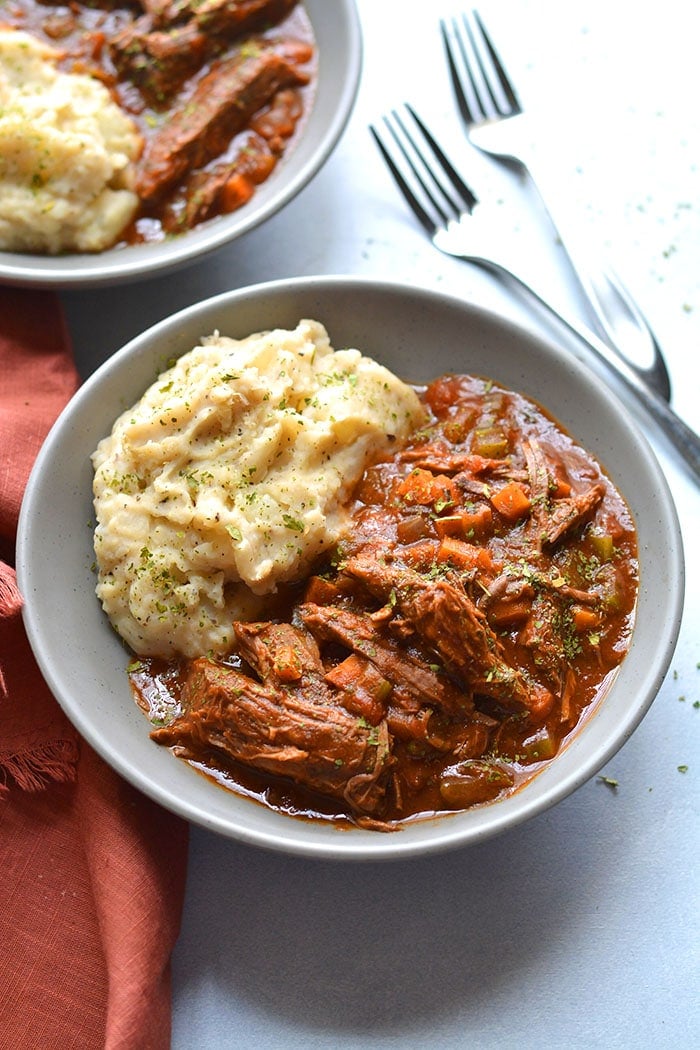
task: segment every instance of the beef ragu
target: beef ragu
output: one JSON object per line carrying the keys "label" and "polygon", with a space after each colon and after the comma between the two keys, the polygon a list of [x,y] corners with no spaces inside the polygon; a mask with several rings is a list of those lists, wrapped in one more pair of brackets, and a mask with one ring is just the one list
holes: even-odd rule
{"label": "beef ragu", "polygon": [[0,23],[31,32],[63,52],[62,68],[94,75],[105,83],[122,109],[137,123],[145,144],[137,167],[135,189],[142,201],[139,216],[123,235],[124,243],[152,241],[183,232],[206,220],[241,207],[269,175],[297,132],[311,103],[315,70],[315,50],[310,22],[298,0],[71,0],[67,5],[40,0],[6,0],[0,13]]}
{"label": "beef ragu", "polygon": [[444,376],[422,391],[430,423],[390,457],[369,467],[353,497],[351,526],[335,557],[301,587],[284,597],[269,622],[235,623],[236,652],[223,659],[200,658],[168,666],[141,660],[130,671],[138,701],[163,723],[152,731],[153,739],[223,782],[286,812],[384,830],[399,829],[403,820],[485,804],[515,791],[552,759],[600,700],[628,646],[636,600],[638,573],[635,530],[628,508],[597,462],[532,402],[491,382],[468,376]]}

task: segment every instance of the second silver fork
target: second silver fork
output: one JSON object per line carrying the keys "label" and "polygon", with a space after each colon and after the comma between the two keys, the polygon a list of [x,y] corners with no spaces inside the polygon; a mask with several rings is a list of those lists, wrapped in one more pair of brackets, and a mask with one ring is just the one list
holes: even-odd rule
{"label": "second silver fork", "polygon": [[624,286],[612,272],[596,274],[595,269],[585,264],[580,248],[576,248],[561,217],[553,214],[551,193],[546,195],[547,173],[542,164],[538,165],[538,152],[531,150],[532,132],[539,130],[541,136],[553,133],[531,114],[525,113],[512,83],[478,13],[474,10],[471,15],[441,21],[440,27],[457,102],[470,142],[479,150],[513,166],[529,179],[543,201],[580,289],[584,296],[597,331],[615,351],[621,354],[641,378],[669,401],[671,390],[670,379],[658,342],[645,317]]}
{"label": "second silver fork", "polygon": [[700,484],[700,437],[672,409],[664,398],[644,382],[624,358],[614,354],[608,345],[579,321],[563,314],[508,265],[503,253],[504,240],[498,236],[492,212],[485,213],[480,209],[477,196],[463,180],[425,125],[409,105],[404,108],[420,135],[423,145],[396,111],[384,119],[386,134],[382,135],[378,127],[372,126],[370,130],[404,198],[438,250],[486,269],[507,283],[513,284],[529,300],[540,307],[574,334],[590,356],[608,369],[651,415],[690,468],[696,481]]}

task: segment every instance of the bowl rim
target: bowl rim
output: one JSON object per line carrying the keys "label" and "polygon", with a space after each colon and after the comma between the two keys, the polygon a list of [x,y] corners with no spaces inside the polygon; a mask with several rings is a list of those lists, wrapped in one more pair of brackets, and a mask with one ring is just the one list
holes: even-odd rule
{"label": "bowl rim", "polygon": [[[41,448],[27,485],[19,517],[17,548],[17,580],[24,600],[23,617],[29,641],[47,684],[73,724],[92,747],[129,782],[168,809],[202,827],[245,843],[294,855],[336,860],[374,861],[422,856],[484,841],[550,808],[590,779],[626,743],[648,711],[668,670],[679,634],[684,594],[685,572],[680,524],[668,483],[647,440],[614,393],[605,387],[588,367],[567,354],[555,340],[538,335],[493,311],[444,291],[373,278],[324,275],[266,282],[219,294],[186,307],[146,329],[110,357],[83,384],[59,416]],[[228,304],[237,304],[280,293],[309,292],[321,295],[338,290],[410,297],[415,302],[445,306],[518,339],[567,364],[577,381],[583,380],[610,409],[628,419],[626,426],[635,442],[635,453],[658,497],[658,508],[668,540],[669,583],[660,600],[665,612],[644,679],[611,738],[598,744],[592,753],[549,786],[543,798],[525,788],[498,802],[476,809],[489,814],[486,823],[463,827],[457,813],[422,819],[420,825],[438,827],[426,840],[411,834],[337,833],[331,845],[327,841],[289,840],[274,829],[235,826],[214,813],[204,813],[186,798],[174,798],[169,788],[136,769],[93,726],[65,695],[51,655],[43,650],[39,606],[32,594],[31,522],[41,495],[42,473],[66,433],[113,369],[119,371],[139,353],[161,356],[150,343],[178,330],[184,322]],[[554,763],[547,765],[530,783],[548,781]],[[577,753],[582,732],[578,732],[564,751]],[[605,700],[587,721],[585,729],[597,720],[605,706]],[[403,830],[419,827],[409,821]]]}
{"label": "bowl rim", "polygon": [[[318,173],[332,154],[350,119],[359,90],[363,59],[363,43],[360,22],[355,0],[334,0],[332,13],[323,0],[302,0],[314,30],[319,29],[313,20],[321,15],[327,33],[336,36],[341,25],[346,33],[343,44],[344,75],[338,83],[337,99],[332,107],[323,107],[325,124],[317,129],[318,145],[306,157],[305,134],[314,128],[326,78],[332,81],[337,65],[326,60],[323,48],[319,48],[317,92],[303,133],[295,147],[265,182],[245,207],[227,216],[218,217],[180,236],[157,242],[106,250],[99,253],[72,253],[56,256],[0,251],[0,281],[15,287],[71,290],[130,283],[183,268],[226,246],[263,223],[287,205]],[[228,231],[233,223],[237,226],[233,234]]]}

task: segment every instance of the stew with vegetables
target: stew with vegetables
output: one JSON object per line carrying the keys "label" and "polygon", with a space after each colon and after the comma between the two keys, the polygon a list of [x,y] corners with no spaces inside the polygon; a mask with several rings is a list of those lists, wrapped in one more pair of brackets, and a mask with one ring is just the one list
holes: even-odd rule
{"label": "stew with vegetables", "polygon": [[167,664],[137,660],[130,672],[135,695],[157,724],[152,738],[218,780],[275,808],[302,816],[390,831],[408,819],[487,804],[518,789],[556,755],[602,697],[627,649],[632,629],[638,582],[635,529],[628,507],[598,463],[535,403],[488,380],[447,374],[420,391],[430,420],[410,441],[368,469],[353,496],[350,528],[333,558],[310,579],[284,595],[268,622],[235,623],[236,649],[229,657]]}
{"label": "stew with vegetables", "polygon": [[145,144],[135,172],[135,189],[142,203],[137,218],[123,234],[124,243],[155,241],[187,230],[212,217],[235,210],[247,202],[273,169],[300,129],[311,102],[315,71],[315,50],[310,22],[298,0],[73,0],[62,4],[33,0],[6,0],[0,12],[0,24],[30,32],[62,52],[61,69],[94,75],[109,88],[116,102],[136,123]]}

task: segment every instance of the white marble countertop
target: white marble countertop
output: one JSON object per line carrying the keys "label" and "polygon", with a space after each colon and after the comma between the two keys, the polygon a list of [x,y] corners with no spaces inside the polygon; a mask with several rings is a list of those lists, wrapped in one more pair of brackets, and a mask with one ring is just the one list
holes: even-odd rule
{"label": "white marble countertop", "polygon": [[[550,811],[509,834],[467,850],[400,863],[348,865],[286,857],[243,846],[193,827],[186,906],[174,963],[173,1048],[279,1048],[285,1050],[448,1047],[657,1048],[695,1045],[700,1037],[698,997],[698,807],[700,775],[700,492],[649,420],[637,414],[670,480],[687,546],[687,596],[679,644],[667,679],[641,727],[603,772],[619,782],[615,789],[596,778]],[[625,0],[566,4],[551,0],[493,0],[481,9],[526,105],[551,108],[557,131],[537,148],[560,171],[563,194],[597,252],[620,272],[652,323],[671,368],[676,410],[700,429],[700,127],[696,118],[696,39],[684,0],[668,0],[653,17]],[[229,247],[180,272],[132,287],[63,294],[80,367],[85,375],[133,335],[177,308],[227,289],[274,278],[319,272],[377,275],[450,290],[537,329],[542,322],[486,273],[436,253],[402,204],[376,153],[366,125],[406,99],[438,130],[479,192],[497,194],[505,220],[550,289],[579,307],[563,274],[558,247],[538,213],[524,209],[523,190],[465,144],[448,84],[437,27],[438,17],[459,12],[450,0],[357,0],[366,45],[362,85],[351,123],[326,167],[285,211]]]}

